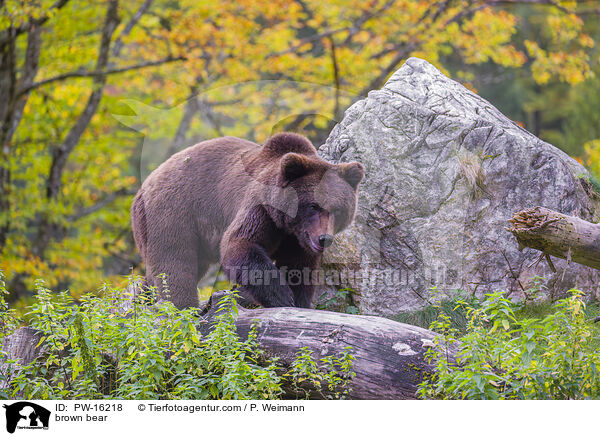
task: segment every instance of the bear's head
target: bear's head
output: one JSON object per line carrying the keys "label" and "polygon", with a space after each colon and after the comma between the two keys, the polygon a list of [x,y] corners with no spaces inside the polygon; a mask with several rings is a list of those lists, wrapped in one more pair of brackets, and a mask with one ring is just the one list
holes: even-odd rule
{"label": "bear's head", "polygon": [[278,185],[283,188],[292,187],[297,196],[297,209],[294,216],[286,215],[283,220],[283,225],[288,232],[296,236],[301,246],[311,253],[319,254],[332,244],[334,234],[344,229],[352,222],[356,210],[358,186],[364,176],[364,166],[358,162],[331,164],[318,156],[315,149],[305,137],[299,137],[310,144],[311,150],[300,149],[295,151],[288,151],[280,156],[278,167]]}

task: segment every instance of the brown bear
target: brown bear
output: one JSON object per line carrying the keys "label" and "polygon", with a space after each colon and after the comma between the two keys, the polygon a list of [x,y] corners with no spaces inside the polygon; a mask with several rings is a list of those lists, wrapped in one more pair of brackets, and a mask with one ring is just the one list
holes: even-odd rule
{"label": "brown bear", "polygon": [[[211,264],[219,261],[230,280],[239,284],[242,296],[265,307],[291,306],[310,307],[315,285],[306,280],[286,281],[285,271],[303,271],[317,269],[323,251],[332,243],[334,234],[346,228],[354,217],[357,198],[357,187],[364,175],[363,166],[357,162],[332,164],[318,157],[315,148],[307,138],[293,133],[280,133],[269,138],[263,146],[236,137],[222,137],[201,142],[173,155],[149,175],[134,198],[131,210],[134,238],[146,267],[146,284],[155,286],[180,309],[198,306],[197,284]],[[164,293],[162,279],[158,276],[164,272],[169,294]]]}

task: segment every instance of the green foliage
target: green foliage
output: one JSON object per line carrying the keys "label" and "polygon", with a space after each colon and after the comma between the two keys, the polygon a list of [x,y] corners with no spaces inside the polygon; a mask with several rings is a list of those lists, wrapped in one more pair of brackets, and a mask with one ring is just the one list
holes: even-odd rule
{"label": "green foliage", "polygon": [[315,306],[318,310],[328,310],[351,314],[359,314],[360,310],[354,298],[356,291],[350,288],[343,288],[337,290],[333,296],[329,297],[325,294],[321,294],[321,295]]}
{"label": "green foliage", "polygon": [[478,300],[473,296],[468,295],[465,291],[459,289],[450,294],[447,299],[437,299],[435,286],[431,289],[436,297],[434,304],[417,311],[400,314],[394,317],[395,321],[418,326],[423,328],[427,328],[442,315],[447,317],[450,326],[460,332],[464,333],[468,322],[466,313],[463,305],[457,305],[457,301],[467,301],[474,307],[479,304]]}
{"label": "green foliage", "polygon": [[308,399],[311,391],[319,391],[323,392],[324,385],[326,385],[326,390],[323,397],[330,399],[337,399],[342,398],[350,392],[348,385],[349,380],[355,376],[355,374],[352,369],[352,362],[356,359],[351,355],[352,347],[348,346],[337,356],[326,356],[320,360],[324,365],[326,372],[319,368],[312,355],[313,351],[307,347],[304,347],[298,351],[296,358],[288,374],[292,380],[292,384],[297,400],[301,396]]}
{"label": "green foliage", "polygon": [[328,398],[334,398],[338,399],[343,397],[350,393],[351,390],[348,386],[348,382],[356,375],[352,368],[353,363],[355,359],[351,353],[353,348],[350,346],[346,346],[342,352],[337,356],[329,355],[321,359],[328,371],[323,373],[323,378],[327,385],[328,391],[333,394],[329,394]]}
{"label": "green foliage", "polygon": [[[227,293],[219,302],[214,328],[204,337],[196,327],[201,320],[197,309],[177,310],[171,303],[147,304],[154,296],[138,296],[137,302],[124,305],[126,290],[105,285],[100,296],[85,295],[77,306],[67,292],[55,294],[38,281],[36,300],[26,317],[28,325],[42,332],[42,338],[36,346],[43,347],[43,354],[32,363],[18,368],[17,363],[1,356],[6,365],[0,368],[0,379],[9,381],[9,388],[0,392],[0,398],[53,399],[273,399],[283,396],[282,384],[286,376],[293,385],[308,380],[318,386],[324,381],[331,396],[337,398],[347,394],[346,383],[352,375],[352,357],[348,348],[339,356],[325,356],[319,366],[307,355],[298,358],[289,374],[282,375],[285,371],[276,361],[266,357],[258,345],[256,326],[252,327],[246,340],[242,341],[236,331],[237,306],[235,292]],[[13,311],[1,310],[0,317],[2,329],[0,339],[14,331],[16,324]],[[4,286],[0,279],[0,309],[8,309],[3,297]]]}
{"label": "green foliage", "polygon": [[10,309],[8,304],[5,299],[8,294],[6,287],[4,274],[0,270],[0,338],[12,332],[17,326],[16,322],[15,311],[14,309]]}
{"label": "green foliage", "polygon": [[585,162],[592,176],[590,182],[596,190],[596,192],[600,192],[600,185],[599,181],[600,175],[600,139],[595,139],[584,144],[585,154]]}
{"label": "green foliage", "polygon": [[[0,344],[2,344],[2,339],[16,329],[17,325],[15,313],[14,309],[9,309],[8,303],[6,302],[5,297],[8,293],[5,283],[2,271],[0,271]],[[0,385],[4,384],[9,378],[8,372],[0,364]],[[4,362],[7,361],[7,356],[5,351],[0,348],[0,362]],[[0,389],[0,399],[4,400],[9,398],[8,393],[4,390]]]}
{"label": "green foliage", "polygon": [[[462,336],[451,326],[448,316],[441,312],[439,318],[430,327],[440,333],[428,355],[434,367],[434,375],[425,380],[419,387],[419,395],[424,398],[467,399],[567,399],[600,398],[600,376],[598,369],[600,362],[600,352],[597,346],[598,333],[586,313],[586,307],[580,291],[572,290],[569,297],[555,302],[552,313],[540,319],[532,318],[517,319],[516,313],[521,307],[508,299],[500,292],[489,293],[478,308],[463,302],[456,304],[468,313],[467,333]],[[449,349],[457,349],[455,361],[447,358]]]}

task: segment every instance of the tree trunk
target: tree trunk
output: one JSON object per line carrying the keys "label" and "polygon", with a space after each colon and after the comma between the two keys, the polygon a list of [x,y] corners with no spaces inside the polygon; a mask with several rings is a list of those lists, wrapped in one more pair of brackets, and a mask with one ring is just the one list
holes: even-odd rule
{"label": "tree trunk", "polygon": [[[53,148],[49,175],[46,181],[46,199],[50,202],[56,201],[62,186],[62,179],[64,170],[71,154],[98,109],[107,79],[106,74],[95,77],[92,84],[92,91],[89,96],[85,107],[74,124],[66,135],[60,146]],[[96,71],[104,71],[109,64],[109,53],[112,37],[120,21],[118,14],[119,0],[109,0],[102,32],[98,57],[96,63]],[[40,222],[32,251],[39,259],[44,259],[46,249],[56,233],[64,233],[52,219],[52,214],[43,212]]]}
{"label": "tree trunk", "polygon": [[[424,354],[433,344],[436,334],[428,330],[379,317],[343,314],[318,310],[291,308],[245,309],[240,306],[236,323],[240,338],[245,339],[253,324],[257,322],[257,341],[267,357],[277,357],[279,365],[288,371],[303,346],[313,351],[312,357],[317,362],[325,356],[338,355],[348,346],[352,347],[350,353],[354,358],[352,369],[356,374],[344,388],[349,389],[348,398],[357,399],[415,399],[418,385],[427,374],[431,374],[432,368]],[[39,333],[32,329],[25,327],[5,339],[2,349],[8,353],[8,359],[18,359],[23,363],[29,363],[40,354],[40,349],[33,349],[39,341]],[[199,330],[204,334],[209,334],[215,319],[217,303],[224,293],[218,292],[211,299],[211,308],[200,323]],[[314,399],[324,398],[327,390],[320,391],[311,386],[301,385]],[[287,398],[295,398],[296,393],[293,387],[284,383],[283,387]]]}
{"label": "tree trunk", "polygon": [[593,268],[600,269],[600,224],[594,224],[576,217],[566,215],[541,207],[516,212],[510,222],[512,226],[508,229],[517,239],[520,251],[525,247],[537,249],[546,254],[576,262]]}
{"label": "tree trunk", "polygon": [[[40,331],[29,327],[22,327],[9,336],[5,337],[2,345],[2,349],[6,354],[6,360],[16,360],[21,365],[26,365],[32,362],[37,358],[43,355],[44,350],[43,347],[36,347],[40,341],[43,335]],[[4,359],[0,359],[0,390],[7,389],[8,387],[7,379],[9,379],[9,374],[19,370],[11,366]]]}

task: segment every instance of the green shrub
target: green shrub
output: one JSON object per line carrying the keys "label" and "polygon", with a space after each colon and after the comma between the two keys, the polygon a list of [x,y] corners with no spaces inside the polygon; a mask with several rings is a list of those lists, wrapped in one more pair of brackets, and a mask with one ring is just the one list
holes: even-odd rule
{"label": "green shrub", "polygon": [[[201,320],[197,309],[178,310],[170,303],[150,305],[142,301],[123,308],[125,290],[105,286],[100,295],[83,296],[76,305],[68,293],[55,294],[38,282],[36,299],[25,319],[28,325],[44,333],[38,346],[44,347],[44,354],[32,363],[19,368],[15,362],[0,356],[6,363],[0,367],[0,374],[10,387],[0,392],[0,398],[47,399],[272,399],[281,398],[283,377],[290,377],[289,385],[296,382],[294,377],[333,380],[341,374],[339,368],[334,368],[328,363],[343,364],[343,371],[351,372],[348,349],[340,358],[328,356],[308,375],[299,371],[284,375],[285,370],[265,357],[257,342],[256,328],[252,328],[246,340],[241,340],[236,331],[237,305],[233,291],[220,300],[214,327],[205,337],[195,328]],[[2,295],[4,288],[0,280],[0,340],[18,326]],[[343,395],[345,384],[337,382]]]}
{"label": "green shrub", "polygon": [[[479,303],[478,299],[459,289],[445,295],[441,296],[436,286],[429,288],[433,295],[433,299],[434,303],[419,310],[399,314],[392,318],[396,321],[428,329],[435,320],[437,320],[441,313],[447,316],[451,327],[462,333],[466,333],[467,319],[467,315],[465,309],[467,305],[462,303],[468,300],[468,307],[478,307]],[[462,304],[457,305],[458,300]]]}
{"label": "green shrub", "polygon": [[319,310],[325,310],[351,314],[357,314],[361,313],[355,300],[356,290],[350,288],[337,289],[334,295],[330,297],[327,293],[321,294],[314,307]]}
{"label": "green shrub", "polygon": [[348,383],[355,375],[351,365],[355,359],[351,354],[352,347],[347,346],[339,356],[326,356],[319,360],[324,364],[325,372],[317,365],[312,356],[313,351],[307,347],[304,347],[299,351],[288,375],[291,376],[293,390],[296,394],[296,399],[303,397],[308,399],[311,391],[319,391],[323,393],[323,398],[334,399],[344,398],[350,391],[348,387]]}
{"label": "green shrub", "polygon": [[[489,294],[477,308],[461,301],[456,306],[467,312],[467,333],[459,337],[458,330],[452,328],[449,316],[442,312],[431,328],[441,334],[436,340],[436,346],[428,351],[428,356],[434,367],[434,374],[421,383],[418,394],[423,398],[464,399],[569,399],[600,398],[600,352],[597,348],[597,329],[586,314],[586,307],[580,291],[572,290],[570,297],[560,300],[553,305],[554,312],[541,319],[517,319],[514,312],[520,307],[499,292]],[[450,350],[457,351],[453,360]]]}

